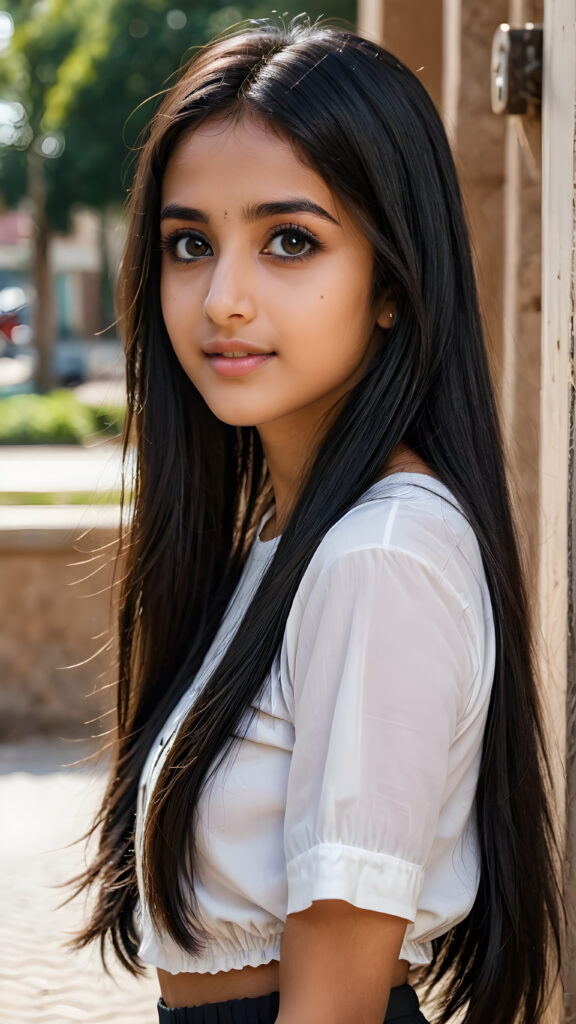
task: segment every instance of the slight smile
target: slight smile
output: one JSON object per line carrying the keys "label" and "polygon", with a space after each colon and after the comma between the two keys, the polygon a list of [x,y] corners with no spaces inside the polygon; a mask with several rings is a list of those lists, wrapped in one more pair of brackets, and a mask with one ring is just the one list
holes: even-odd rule
{"label": "slight smile", "polygon": [[269,361],[275,357],[275,353],[249,354],[245,352],[224,352],[216,354],[207,354],[207,358],[212,369],[221,376],[225,376],[229,377],[246,375]]}
{"label": "slight smile", "polygon": [[203,349],[212,369],[220,376],[230,377],[242,376],[248,374],[273,358],[276,353],[263,350],[252,343],[238,340],[215,340],[206,344]]}

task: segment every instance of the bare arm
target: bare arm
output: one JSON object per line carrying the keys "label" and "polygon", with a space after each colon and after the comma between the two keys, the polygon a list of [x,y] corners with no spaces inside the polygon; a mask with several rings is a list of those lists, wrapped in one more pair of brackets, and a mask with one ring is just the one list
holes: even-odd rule
{"label": "bare arm", "polygon": [[288,915],[282,945],[280,965],[280,1009],[276,1024],[382,1024],[392,986],[405,980],[398,959],[407,924],[405,919],[382,913],[359,909],[346,902],[338,900],[319,900],[302,912]]}

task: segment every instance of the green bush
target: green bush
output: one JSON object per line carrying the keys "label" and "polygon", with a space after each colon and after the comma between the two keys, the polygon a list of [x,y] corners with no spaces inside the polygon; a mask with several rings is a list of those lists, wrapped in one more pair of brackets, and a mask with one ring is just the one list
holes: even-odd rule
{"label": "green bush", "polygon": [[98,407],[92,407],[92,411],[94,418],[94,431],[112,437],[122,433],[126,411],[125,406],[120,407],[109,405],[102,405]]}
{"label": "green bush", "polygon": [[115,436],[121,431],[124,415],[123,408],[107,407],[91,407],[80,402],[71,391],[61,390],[45,395],[25,394],[12,396],[0,399],[0,444],[80,444],[92,435]]}

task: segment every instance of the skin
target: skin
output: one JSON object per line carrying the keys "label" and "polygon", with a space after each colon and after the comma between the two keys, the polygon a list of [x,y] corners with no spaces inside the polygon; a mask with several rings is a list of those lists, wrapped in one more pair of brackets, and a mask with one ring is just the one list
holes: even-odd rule
{"label": "skin", "polygon": [[[179,361],[216,416],[229,424],[257,426],[262,442],[275,495],[276,517],[268,522],[263,540],[282,530],[301,481],[304,464],[318,443],[336,404],[360,378],[374,353],[386,343],[386,333],[396,309],[386,294],[375,305],[371,300],[373,253],[370,244],[320,176],[300,159],[290,143],[256,120],[207,123],[180,143],[169,161],[163,181],[161,301],[167,331]],[[325,900],[287,918],[280,962],[213,975],[158,973],[164,1001],[170,1006],[196,1005],[281,990],[280,1024],[381,1024],[392,986],[405,982],[408,964],[398,959],[407,923],[404,919],[357,908],[343,901]],[[220,343],[221,352],[251,345],[270,357],[244,376],[221,376],[205,347]],[[405,447],[400,445],[381,474],[402,470],[429,473],[426,465]],[[283,208],[262,209],[262,204],[273,203]]]}
{"label": "skin", "polygon": [[[340,205],[321,177],[298,159],[291,145],[254,121],[209,124],[179,144],[164,174],[162,197],[164,216],[161,227],[164,249],[160,295],[167,330],[180,363],[218,418],[234,425],[257,425],[265,452],[275,496],[279,529],[288,517],[295,483],[300,480],[303,464],[336,402],[356,383],[385,335],[380,328],[390,326],[394,305],[384,300],[375,308],[370,301],[373,255],[371,246],[347,211]],[[216,374],[202,347],[219,340],[224,343],[247,342],[274,356],[264,365],[242,378],[224,378]],[[278,213],[253,220],[244,215],[251,205],[306,199],[326,212],[327,217],[311,212]],[[295,229],[315,237],[320,248],[301,235],[296,257],[284,249]],[[181,235],[193,229],[201,255],[180,263],[173,258],[193,245],[193,237]],[[198,210],[208,221],[173,216],[175,206]]]}

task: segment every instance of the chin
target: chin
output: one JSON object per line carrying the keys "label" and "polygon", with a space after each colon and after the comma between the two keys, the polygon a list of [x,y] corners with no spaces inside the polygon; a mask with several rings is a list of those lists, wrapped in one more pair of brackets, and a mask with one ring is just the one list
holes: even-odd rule
{"label": "chin", "polygon": [[242,401],[224,401],[204,394],[204,399],[214,416],[223,423],[237,427],[255,427],[275,419],[281,414],[276,409],[260,408],[256,402]]}
{"label": "chin", "polygon": [[234,427],[255,427],[256,425],[254,413],[246,410],[236,410],[224,407],[216,403],[207,403],[214,416],[221,422]]}

